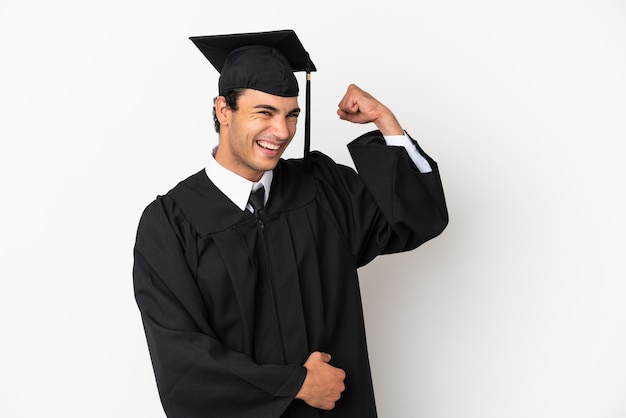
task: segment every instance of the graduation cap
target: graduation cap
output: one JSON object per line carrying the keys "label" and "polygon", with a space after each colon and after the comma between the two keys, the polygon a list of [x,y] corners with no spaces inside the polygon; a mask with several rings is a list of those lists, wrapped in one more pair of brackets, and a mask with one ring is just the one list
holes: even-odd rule
{"label": "graduation cap", "polygon": [[309,153],[310,147],[310,73],[316,69],[309,56],[293,30],[281,30],[275,31],[207,36],[189,37],[220,74],[218,85],[220,96],[230,89],[249,88],[284,97],[298,96],[299,91],[298,85],[294,72],[306,71],[306,79],[305,147],[304,152],[305,160]]}

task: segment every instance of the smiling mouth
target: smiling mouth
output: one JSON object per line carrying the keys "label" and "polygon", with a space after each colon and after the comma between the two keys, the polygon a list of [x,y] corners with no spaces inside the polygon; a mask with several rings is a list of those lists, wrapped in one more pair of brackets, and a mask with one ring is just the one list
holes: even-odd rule
{"label": "smiling mouth", "polygon": [[278,144],[271,143],[267,141],[260,140],[256,143],[261,147],[268,150],[275,151],[279,150],[281,146],[282,145]]}

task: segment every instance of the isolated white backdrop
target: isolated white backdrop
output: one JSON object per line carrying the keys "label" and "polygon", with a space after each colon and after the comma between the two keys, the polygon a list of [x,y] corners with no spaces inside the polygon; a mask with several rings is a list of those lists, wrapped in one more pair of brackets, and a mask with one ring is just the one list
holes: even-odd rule
{"label": "isolated white backdrop", "polygon": [[[216,140],[211,121],[211,101],[216,92],[217,74],[189,40],[188,36],[294,28],[319,69],[313,76],[313,146],[350,165],[345,143],[371,127],[349,125],[335,117],[336,105],[349,82],[356,82],[392,108],[404,126],[440,164],[452,219],[446,232],[414,252],[377,259],[360,272],[379,414],[386,418],[587,418],[626,417],[626,241],[623,160],[626,133],[626,7],[622,1],[398,1],[273,2],[4,0],[0,5],[0,244],[0,417],[163,417],[132,289],[132,248],[139,215],[149,201],[201,167]],[[294,142],[288,156],[300,156],[302,145]]]}

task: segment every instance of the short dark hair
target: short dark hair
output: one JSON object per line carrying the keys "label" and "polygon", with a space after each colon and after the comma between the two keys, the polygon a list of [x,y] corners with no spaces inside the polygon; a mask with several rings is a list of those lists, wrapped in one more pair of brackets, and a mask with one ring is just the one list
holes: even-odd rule
{"label": "short dark hair", "polygon": [[[242,93],[243,89],[233,89],[225,92],[224,97],[227,105],[231,110],[236,111],[238,110],[238,99]],[[213,101],[213,113],[214,127],[216,132],[219,133],[220,131],[220,124],[216,114],[215,102],[217,98],[216,96]]]}

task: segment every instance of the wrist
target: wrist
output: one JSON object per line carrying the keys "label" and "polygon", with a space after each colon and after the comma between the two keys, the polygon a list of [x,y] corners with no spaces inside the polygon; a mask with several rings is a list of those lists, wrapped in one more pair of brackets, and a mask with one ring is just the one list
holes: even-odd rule
{"label": "wrist", "polygon": [[384,136],[403,135],[405,134],[404,131],[395,116],[390,110],[380,116],[374,123]]}

